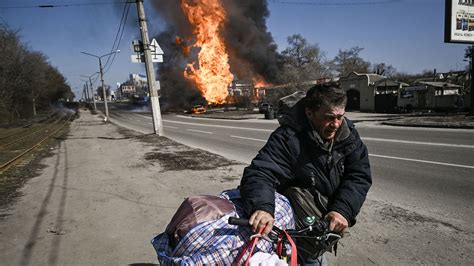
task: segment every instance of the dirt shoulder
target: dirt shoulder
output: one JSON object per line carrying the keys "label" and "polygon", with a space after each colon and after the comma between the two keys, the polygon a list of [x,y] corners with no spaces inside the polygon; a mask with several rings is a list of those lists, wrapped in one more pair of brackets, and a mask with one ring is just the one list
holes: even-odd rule
{"label": "dirt shoulder", "polygon": [[[141,263],[157,263],[156,255],[150,243],[154,234],[161,233],[184,198],[193,195],[207,194],[214,195],[223,190],[234,188],[238,185],[244,165],[204,151],[190,148],[165,138],[152,135],[139,135],[111,124],[102,123],[100,117],[82,111],[80,118],[73,122],[69,135],[50,150],[50,156],[41,161],[42,169],[19,190],[21,196],[7,209],[1,211],[0,230],[0,255],[3,264],[78,265],[121,265]],[[368,199],[351,234],[342,240],[337,258],[329,254],[329,261],[335,265],[398,264],[443,264],[466,265],[473,261],[473,229],[463,227],[445,217],[435,217],[428,212],[422,213],[384,202],[379,195],[370,194]]]}

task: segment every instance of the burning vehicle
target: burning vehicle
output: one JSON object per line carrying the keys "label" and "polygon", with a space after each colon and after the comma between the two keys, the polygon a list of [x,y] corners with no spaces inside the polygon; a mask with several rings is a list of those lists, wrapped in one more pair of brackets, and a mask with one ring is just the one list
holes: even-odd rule
{"label": "burning vehicle", "polygon": [[206,108],[201,105],[195,105],[191,110],[192,113],[195,114],[201,114],[206,112],[207,111]]}

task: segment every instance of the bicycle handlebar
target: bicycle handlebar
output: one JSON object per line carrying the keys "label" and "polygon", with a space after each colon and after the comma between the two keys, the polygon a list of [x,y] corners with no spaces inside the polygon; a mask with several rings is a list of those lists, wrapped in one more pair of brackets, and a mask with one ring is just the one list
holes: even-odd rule
{"label": "bicycle handlebar", "polygon": [[247,226],[249,225],[249,221],[250,220],[241,218],[235,217],[229,217],[228,222],[230,225]]}
{"label": "bicycle handlebar", "polygon": [[[311,239],[315,245],[317,245],[320,249],[314,251],[311,256],[315,257],[319,257],[327,251],[337,250],[337,241],[341,238],[340,234],[329,232],[329,221],[327,220],[321,219],[306,227],[299,230],[293,229],[287,229],[286,233],[282,230],[275,226],[273,226],[272,230],[269,235],[267,239],[275,243],[283,239],[284,243],[288,241],[288,239],[285,235],[294,239],[295,238]],[[249,227],[250,225],[248,219],[239,218],[235,217],[229,217],[228,222],[231,225],[245,226]],[[286,251],[283,245],[283,255]]]}
{"label": "bicycle handlebar", "polygon": [[[292,235],[293,236],[301,236],[306,233],[311,232],[317,235],[321,235],[326,233],[329,232],[329,221],[322,219],[307,227],[300,230],[291,229],[287,230],[288,234]],[[233,217],[229,217],[228,222],[231,225],[245,226],[249,226],[249,221],[250,220],[241,218]],[[272,230],[278,233],[282,233],[282,230],[275,226],[273,226]]]}

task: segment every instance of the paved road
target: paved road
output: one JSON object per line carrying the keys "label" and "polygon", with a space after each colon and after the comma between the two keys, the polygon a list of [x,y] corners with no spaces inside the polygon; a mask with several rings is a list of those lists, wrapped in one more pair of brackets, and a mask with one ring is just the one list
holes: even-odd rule
{"label": "paved road", "polygon": [[[360,122],[356,126],[369,149],[374,179],[374,186],[370,193],[378,199],[385,200],[408,209],[438,217],[449,217],[451,222],[462,227],[470,225],[469,217],[474,217],[474,212],[471,205],[474,197],[474,130],[457,129],[402,128],[378,125],[373,122]],[[271,133],[278,125],[276,120],[226,120],[206,119],[172,115],[163,117],[164,132],[167,137],[190,146],[207,150],[224,156],[228,158],[248,163],[263,145]],[[151,133],[152,127],[150,115],[142,113],[128,113],[112,109],[111,116],[113,121],[145,133]]]}

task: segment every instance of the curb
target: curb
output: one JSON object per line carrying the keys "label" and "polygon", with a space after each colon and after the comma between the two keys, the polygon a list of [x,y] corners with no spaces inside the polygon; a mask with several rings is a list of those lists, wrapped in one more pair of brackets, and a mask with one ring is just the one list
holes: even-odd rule
{"label": "curb", "polygon": [[417,124],[397,122],[389,122],[385,121],[380,124],[393,126],[408,127],[413,127],[432,128],[436,128],[455,129],[474,129],[474,124],[473,126],[467,125],[460,125],[440,124]]}

